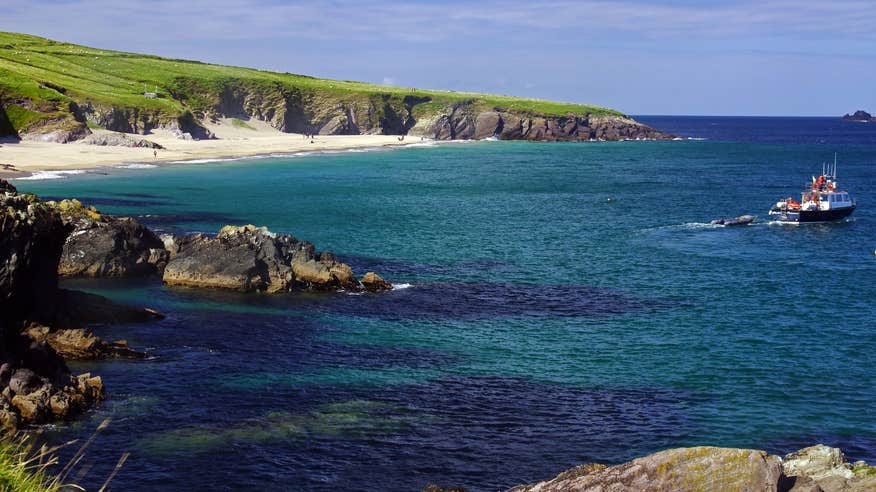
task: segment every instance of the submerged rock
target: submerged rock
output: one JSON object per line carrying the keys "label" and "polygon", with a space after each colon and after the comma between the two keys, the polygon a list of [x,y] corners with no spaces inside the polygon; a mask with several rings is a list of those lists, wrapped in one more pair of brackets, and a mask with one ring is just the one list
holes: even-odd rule
{"label": "submerged rock", "polygon": [[306,289],[324,291],[341,289],[358,290],[360,286],[349,266],[339,261],[330,253],[317,254],[313,245],[306,241],[301,241],[290,235],[272,233],[266,227],[246,226],[224,226],[214,238],[200,235],[179,238],[163,237],[165,246],[170,250],[170,259],[164,271],[163,280],[168,285],[230,289],[247,292],[260,291],[271,293]]}
{"label": "submerged rock", "polygon": [[164,244],[155,234],[132,218],[119,218],[101,214],[92,207],[85,207],[76,199],[62,201],[56,204],[65,223],[72,229],[65,242],[58,270],[60,274],[65,276],[118,277],[141,276],[161,273],[167,261],[167,253],[164,248]]}

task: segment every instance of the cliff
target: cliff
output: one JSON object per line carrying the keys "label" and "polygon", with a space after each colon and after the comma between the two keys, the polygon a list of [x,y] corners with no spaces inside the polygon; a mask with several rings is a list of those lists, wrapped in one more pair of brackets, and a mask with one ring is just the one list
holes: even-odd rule
{"label": "cliff", "polygon": [[156,128],[165,128],[200,139],[213,137],[203,123],[221,117],[263,120],[280,131],[293,133],[344,134],[406,134],[441,139],[475,139],[486,138],[538,140],[591,140],[662,139],[671,137],[639,123],[617,111],[594,106],[494,95],[391,87],[208,64],[90,48],[22,34],[0,32],[0,135],[25,139],[64,142],[81,139],[90,133],[90,128],[103,128],[120,132],[145,134]]}

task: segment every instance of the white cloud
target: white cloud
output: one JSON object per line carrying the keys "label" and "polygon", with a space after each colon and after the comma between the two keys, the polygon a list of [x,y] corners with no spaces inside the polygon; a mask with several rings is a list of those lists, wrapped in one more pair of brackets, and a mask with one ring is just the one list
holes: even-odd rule
{"label": "white cloud", "polygon": [[6,12],[0,20],[3,30],[36,31],[64,37],[63,30],[74,31],[79,37],[94,36],[125,38],[136,36],[153,39],[204,40],[272,39],[429,42],[448,41],[461,43],[490,36],[501,42],[503,38],[533,37],[533,42],[538,43],[538,35],[547,32],[571,40],[612,36],[642,36],[648,38],[708,39],[741,37],[796,37],[819,36],[870,39],[876,38],[876,3],[868,0],[808,1],[773,0],[712,4],[705,2],[687,5],[632,1],[597,0],[542,2],[514,2],[490,0],[484,2],[458,3],[411,4],[401,1],[278,2],[261,0],[148,0],[119,2],[115,0],[68,0],[49,2],[37,0],[4,0]]}

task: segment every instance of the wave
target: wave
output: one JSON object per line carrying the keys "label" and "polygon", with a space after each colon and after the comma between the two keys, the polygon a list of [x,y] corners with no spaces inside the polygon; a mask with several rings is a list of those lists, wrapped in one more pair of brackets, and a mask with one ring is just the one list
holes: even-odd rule
{"label": "wave", "polygon": [[121,169],[142,169],[155,168],[159,166],[153,164],[139,163],[128,163],[120,165],[114,167]]}
{"label": "wave", "polygon": [[60,179],[65,177],[68,175],[73,175],[86,173],[86,171],[84,170],[73,169],[75,170],[66,170],[44,171],[38,171],[29,176],[16,179],[20,180],[37,180]]}
{"label": "wave", "polygon": [[402,290],[407,289],[413,286],[412,284],[408,283],[402,283],[400,284],[394,284],[393,286],[393,290]]}

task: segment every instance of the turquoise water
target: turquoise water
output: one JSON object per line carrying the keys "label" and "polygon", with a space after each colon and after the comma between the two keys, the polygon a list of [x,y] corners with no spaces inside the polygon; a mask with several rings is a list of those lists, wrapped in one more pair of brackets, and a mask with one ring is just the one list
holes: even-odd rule
{"label": "turquoise water", "polygon": [[[486,490],[542,479],[583,461],[617,462],[668,447],[702,444],[761,448],[783,453],[817,442],[841,446],[851,458],[876,461],[876,423],[869,411],[876,403],[874,302],[876,298],[876,127],[840,125],[829,119],[760,119],[656,118],[655,125],[709,141],[572,143],[482,142],[380,151],[181,165],[55,180],[17,182],[21,189],[49,197],[77,197],[109,214],[135,215],[159,231],[211,232],[228,223],[252,223],[304,238],[339,255],[360,273],[371,269],[406,288],[382,295],[249,295],[165,288],[156,281],[69,281],[67,285],[162,309],[169,318],[152,324],[96,328],[106,338],[123,338],[156,356],[148,362],[77,363],[74,368],[102,374],[111,400],[79,423],[56,431],[56,440],[88,435],[102,418],[116,418],[89,456],[95,465],[84,481],[100,482],[122,451],[134,452],[115,483],[127,489],[230,488],[351,489],[415,490],[432,481]],[[780,197],[795,193],[838,152],[840,181],[858,201],[858,210],[843,223],[794,226],[768,224],[766,210]],[[759,214],[756,224],[738,228],[709,227],[708,220],[745,213]]]}

